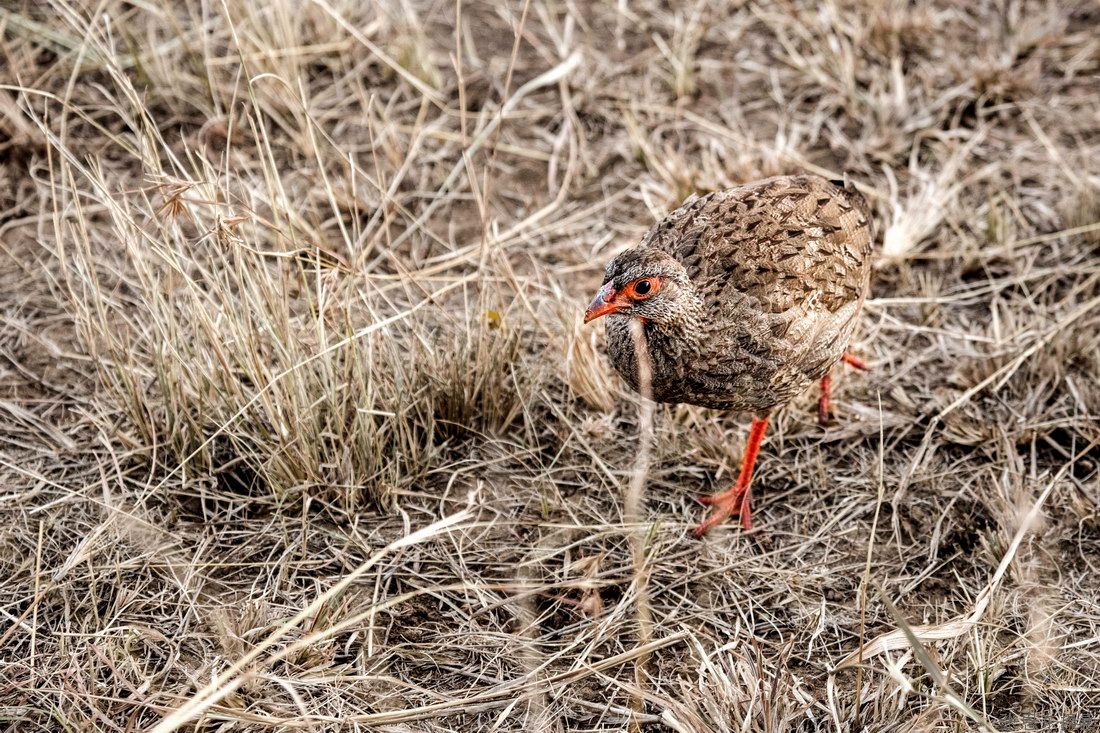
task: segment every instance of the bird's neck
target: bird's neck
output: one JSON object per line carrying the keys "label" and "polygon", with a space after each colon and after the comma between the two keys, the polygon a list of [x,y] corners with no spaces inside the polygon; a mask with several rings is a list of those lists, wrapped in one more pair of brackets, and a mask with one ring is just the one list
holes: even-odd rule
{"label": "bird's neck", "polygon": [[675,345],[674,350],[683,353],[697,352],[701,349],[704,335],[707,330],[708,316],[699,298],[693,294],[683,299],[680,305],[669,318],[665,318],[660,321],[651,321],[646,324],[647,336],[659,347]]}

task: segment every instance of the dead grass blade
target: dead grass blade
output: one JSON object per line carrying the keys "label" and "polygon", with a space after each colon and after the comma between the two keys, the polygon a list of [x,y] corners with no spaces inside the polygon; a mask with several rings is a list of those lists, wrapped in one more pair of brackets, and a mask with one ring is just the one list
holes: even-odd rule
{"label": "dead grass blade", "polygon": [[921,642],[945,640],[960,636],[979,624],[992,598],[1004,577],[1022,542],[1027,535],[1046,501],[1079,458],[1089,453],[1100,441],[1091,443],[1065,463],[1040,494],[1022,520],[1018,529],[991,578],[976,599],[974,609],[965,618],[943,623],[918,626],[899,629],[880,635],[870,643],[846,657],[833,668],[833,673],[886,652],[909,648],[912,638]]}
{"label": "dead grass blade", "polygon": [[923,646],[919,635],[912,629],[898,610],[892,603],[880,585],[879,595],[887,610],[906,638],[915,658],[932,678],[935,684],[942,692],[949,705],[976,723],[983,733],[997,733],[988,720],[971,706],[953,689],[946,675],[934,661]]}
{"label": "dead grass blade", "polygon": [[[440,194],[450,194],[466,169],[467,162],[490,138],[502,123],[508,114],[518,106],[519,102],[532,92],[555,83],[569,75],[581,62],[583,58],[580,52],[574,52],[559,64],[522,85],[511,95],[501,108],[500,112],[492,117],[475,136],[463,153],[459,160],[455,163],[439,188]],[[440,195],[425,207],[423,213],[400,235],[396,238],[391,246],[398,247],[420,230],[433,214],[447,199],[444,195]]]}
{"label": "dead grass blade", "polygon": [[331,600],[347,589],[387,555],[400,549],[424,542],[457,527],[472,517],[472,513],[467,509],[444,518],[393,542],[381,549],[285,622],[223,672],[219,674],[204,688],[196,693],[189,701],[170,713],[154,727],[151,733],[169,733],[200,716],[212,706],[243,684],[249,674],[265,667],[279,658],[277,653],[265,659],[256,661],[269,649],[309,618],[314,616]]}
{"label": "dead grass blade", "polygon": [[540,694],[548,686],[555,689],[569,685],[613,668],[647,657],[660,650],[679,643],[689,636],[687,632],[678,632],[597,661],[587,663],[579,668],[542,677],[538,686],[531,685],[526,677],[509,684],[500,689],[474,695],[466,698],[392,712],[354,716],[345,721],[369,725],[405,723],[443,715],[455,711],[473,712],[508,704],[517,699],[521,700],[530,695]]}
{"label": "dead grass blade", "polygon": [[[645,646],[651,640],[653,623],[649,592],[647,557],[648,540],[651,535],[650,529],[643,521],[644,491],[649,474],[653,437],[652,375],[648,347],[644,330],[640,321],[631,321],[631,329],[638,373],[639,395],[639,445],[630,476],[630,481],[624,496],[623,515],[624,523],[633,530],[630,537],[633,577],[632,586],[636,600],[635,611],[639,644]],[[644,692],[648,685],[648,654],[637,657],[635,668],[635,686]],[[644,702],[642,694],[632,696],[632,711],[642,713]],[[641,723],[635,718],[632,722],[632,730],[641,730]]]}

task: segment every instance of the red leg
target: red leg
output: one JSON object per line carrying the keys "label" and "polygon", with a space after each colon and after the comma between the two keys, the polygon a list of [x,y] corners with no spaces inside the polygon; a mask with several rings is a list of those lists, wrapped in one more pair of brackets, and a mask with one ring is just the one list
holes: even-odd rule
{"label": "red leg", "polygon": [[750,501],[750,485],[754,465],[767,428],[768,417],[754,417],[742,461],[738,478],[734,486],[724,493],[705,498],[702,502],[713,507],[709,515],[693,532],[698,537],[703,536],[714,526],[733,516],[738,516],[742,527],[747,530],[753,529]]}
{"label": "red leg", "polygon": [[819,415],[818,413],[819,423],[824,426],[829,423],[831,412],[830,402],[831,390],[831,373],[827,373],[820,379]]}
{"label": "red leg", "polygon": [[[820,425],[826,425],[830,422],[831,414],[831,372],[825,374],[820,381],[821,392],[819,402],[819,412],[818,417]],[[839,360],[861,371],[870,371],[870,368],[864,361],[848,352],[844,352]]]}
{"label": "red leg", "polygon": [[864,361],[848,352],[844,352],[841,357],[841,361],[846,363],[853,367],[862,371],[870,371],[870,368]]}

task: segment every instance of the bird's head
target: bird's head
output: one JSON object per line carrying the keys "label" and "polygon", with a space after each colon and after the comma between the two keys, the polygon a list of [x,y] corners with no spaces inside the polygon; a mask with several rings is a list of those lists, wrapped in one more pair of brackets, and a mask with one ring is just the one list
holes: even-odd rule
{"label": "bird's head", "polygon": [[622,252],[611,261],[605,271],[603,284],[587,309],[584,318],[585,323],[606,315],[617,314],[640,319],[659,325],[672,325],[683,322],[699,304],[693,286],[682,264],[666,252],[648,247],[637,247]]}

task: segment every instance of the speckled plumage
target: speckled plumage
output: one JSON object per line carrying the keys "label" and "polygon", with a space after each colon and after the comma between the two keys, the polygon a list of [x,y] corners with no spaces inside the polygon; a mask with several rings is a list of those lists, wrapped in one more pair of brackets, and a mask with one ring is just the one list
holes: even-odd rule
{"label": "speckled plumage", "polygon": [[607,316],[607,350],[616,369],[637,390],[637,357],[629,326],[630,318],[642,319],[652,367],[652,397],[658,401],[689,403],[713,408],[764,413],[787,402],[829,371],[846,349],[868,288],[872,246],[872,224],[867,206],[860,193],[814,175],[776,177],[690,199],[651,229],[638,246],[621,253],[608,265],[604,280],[618,289],[642,276],[662,276],[664,291],[630,311]]}

